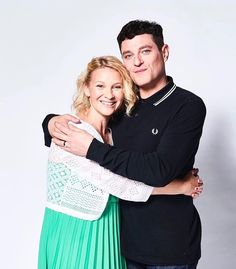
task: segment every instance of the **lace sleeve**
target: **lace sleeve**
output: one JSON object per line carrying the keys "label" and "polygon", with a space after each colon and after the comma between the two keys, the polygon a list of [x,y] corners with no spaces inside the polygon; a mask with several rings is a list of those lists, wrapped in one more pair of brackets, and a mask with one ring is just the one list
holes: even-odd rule
{"label": "lace sleeve", "polygon": [[68,167],[73,173],[79,174],[79,176],[85,179],[99,188],[107,192],[124,200],[135,201],[147,201],[153,190],[153,187],[146,185],[143,183],[136,181],[117,175],[106,169],[98,165],[98,164],[83,157],[73,155],[63,150],[59,147],[52,143],[49,158],[52,162],[62,163]]}
{"label": "lace sleeve", "polygon": [[[83,157],[77,156],[67,152],[63,150],[59,147],[52,143],[50,152],[49,157],[52,161],[57,162],[63,163],[65,165],[75,173],[79,175],[102,190],[120,198],[120,199],[132,201],[147,201],[153,191],[153,187],[144,184],[144,183],[129,179],[113,173],[107,169],[102,167],[96,163]],[[92,126],[85,122],[80,123],[82,124],[73,124],[73,125],[85,130],[91,134],[97,139],[103,143],[102,139],[100,135]]]}

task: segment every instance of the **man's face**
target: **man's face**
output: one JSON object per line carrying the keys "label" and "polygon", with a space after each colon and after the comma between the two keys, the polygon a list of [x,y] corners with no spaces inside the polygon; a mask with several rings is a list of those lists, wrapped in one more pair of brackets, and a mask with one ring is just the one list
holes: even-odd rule
{"label": "man's face", "polygon": [[143,35],[138,35],[131,39],[124,40],[121,44],[121,51],[124,64],[129,72],[135,84],[139,86],[140,90],[147,91],[153,90],[158,87],[160,83],[166,78],[164,61],[165,62],[168,56],[168,46],[164,44],[160,52],[154,41],[151,34],[141,34]]}

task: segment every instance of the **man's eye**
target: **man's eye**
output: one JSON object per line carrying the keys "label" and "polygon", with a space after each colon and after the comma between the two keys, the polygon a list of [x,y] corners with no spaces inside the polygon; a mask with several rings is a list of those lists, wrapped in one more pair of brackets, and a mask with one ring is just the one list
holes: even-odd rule
{"label": "man's eye", "polygon": [[130,54],[126,54],[125,56],[124,54],[124,59],[126,59],[127,60],[132,58],[132,55]]}
{"label": "man's eye", "polygon": [[146,55],[150,53],[152,51],[150,49],[146,49],[142,51],[143,52],[141,53]]}

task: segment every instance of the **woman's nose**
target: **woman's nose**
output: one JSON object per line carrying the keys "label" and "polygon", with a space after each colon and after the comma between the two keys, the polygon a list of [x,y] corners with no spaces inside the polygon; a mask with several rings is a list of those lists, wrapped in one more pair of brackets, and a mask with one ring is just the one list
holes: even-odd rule
{"label": "woman's nose", "polygon": [[109,99],[112,99],[114,97],[113,92],[111,88],[106,88],[104,94],[105,97]]}

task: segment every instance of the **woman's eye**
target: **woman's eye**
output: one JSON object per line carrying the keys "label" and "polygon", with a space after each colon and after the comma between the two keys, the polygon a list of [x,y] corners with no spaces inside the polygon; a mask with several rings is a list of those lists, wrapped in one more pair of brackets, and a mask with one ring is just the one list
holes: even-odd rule
{"label": "woman's eye", "polygon": [[121,85],[117,85],[113,88],[117,89],[121,89],[123,87]]}
{"label": "woman's eye", "polygon": [[101,84],[97,84],[96,87],[101,88],[104,86]]}

